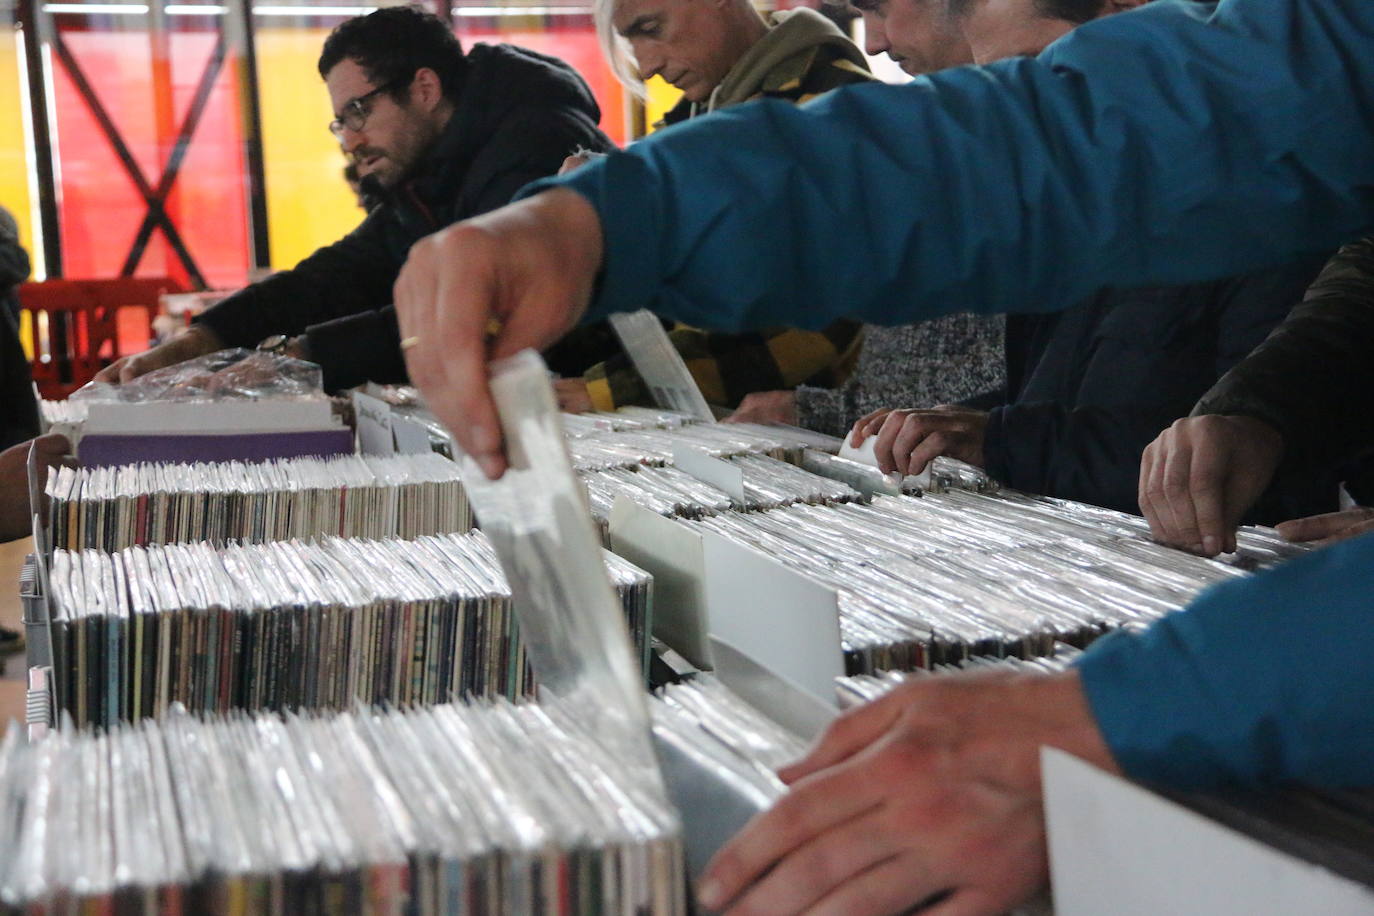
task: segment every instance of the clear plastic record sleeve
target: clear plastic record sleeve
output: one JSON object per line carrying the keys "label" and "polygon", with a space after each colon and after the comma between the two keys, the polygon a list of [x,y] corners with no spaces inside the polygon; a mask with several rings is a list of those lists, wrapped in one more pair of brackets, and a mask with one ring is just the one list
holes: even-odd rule
{"label": "clear plastic record sleeve", "polygon": [[560,419],[543,362],[530,350],[493,365],[490,382],[504,434],[510,467],[502,478],[492,482],[468,456],[462,458],[465,481],[484,532],[490,538],[511,585],[516,612],[543,689],[571,704],[602,710],[604,739],[627,761],[648,771],[656,770],[648,739],[648,715],[626,626],[605,571],[584,495],[571,469]]}
{"label": "clear plastic record sleeve", "polygon": [[637,684],[622,615],[618,613],[601,562],[583,493],[570,464],[546,371],[536,354],[526,352],[492,367],[491,385],[504,433],[510,467],[501,479],[489,482],[471,462],[465,466],[465,478],[480,521],[502,561],[514,591],[516,608],[541,685],[541,699],[568,710],[597,709],[599,745],[622,767],[643,775],[638,784],[655,786],[655,796],[670,795],[678,810],[691,814],[682,824],[689,867],[700,868],[716,849],[773,799],[753,782],[716,765],[700,742],[654,728],[652,734],[645,698]]}

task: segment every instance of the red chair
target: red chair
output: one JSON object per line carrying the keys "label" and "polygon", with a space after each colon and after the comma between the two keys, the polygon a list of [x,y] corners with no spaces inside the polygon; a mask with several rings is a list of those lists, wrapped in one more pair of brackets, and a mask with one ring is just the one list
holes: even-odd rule
{"label": "red chair", "polygon": [[122,356],[144,351],[152,341],[152,321],[158,312],[160,295],[185,291],[177,281],[167,278],[125,278],[100,280],[56,280],[21,284],[18,292],[24,321],[33,344],[32,376],[44,398],[60,399],[89,382],[101,368]]}

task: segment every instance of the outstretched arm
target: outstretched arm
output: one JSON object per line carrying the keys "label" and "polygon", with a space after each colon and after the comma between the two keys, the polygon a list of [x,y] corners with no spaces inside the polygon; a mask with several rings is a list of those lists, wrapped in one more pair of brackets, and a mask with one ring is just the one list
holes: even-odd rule
{"label": "outstretched arm", "polygon": [[[396,290],[403,332],[420,340],[409,352],[411,372],[465,447],[498,474],[505,464],[485,382],[485,360],[523,345],[543,347],[582,317],[646,306],[695,326],[730,330],[787,323],[816,328],[841,315],[895,325],[967,308],[989,311],[1060,308],[1107,284],[1181,283],[1229,275],[1333,246],[1374,225],[1374,5],[1362,0],[1224,0],[1213,13],[1203,4],[1162,2],[1084,26],[1035,59],[949,71],[902,86],[850,86],[797,109],[783,103],[750,103],[671,129],[556,181],[560,195],[539,194],[417,244]],[[492,316],[504,324],[487,342]]]}
{"label": "outstretched arm", "polygon": [[1162,2],[1083,26],[1036,58],[944,71],[902,86],[848,86],[800,108],[769,102],[744,105],[672,129],[559,181],[587,197],[604,225],[605,273],[589,317],[645,306],[695,326],[732,329],[807,321],[813,328],[841,314],[881,324],[911,322],[951,311],[1052,311],[1107,285],[1132,286],[1212,279],[1330,249],[1370,224],[1369,187],[1374,180],[1374,9],[1358,0],[1233,0],[1216,5]]}

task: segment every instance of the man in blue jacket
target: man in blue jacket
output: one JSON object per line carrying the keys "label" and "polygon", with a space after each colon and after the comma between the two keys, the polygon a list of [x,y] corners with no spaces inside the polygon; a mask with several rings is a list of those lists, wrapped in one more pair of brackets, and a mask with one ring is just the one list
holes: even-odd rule
{"label": "man in blue jacket", "polygon": [[[694,325],[739,328],[800,316],[817,326],[840,314],[899,324],[961,309],[1061,308],[1107,286],[1198,282],[1329,249],[1374,229],[1374,5],[1365,0],[1225,0],[1216,6],[1159,0],[1141,9],[1082,27],[1038,57],[934,74],[905,86],[848,88],[799,110],[763,101],[663,133],[487,216],[458,225],[415,247],[395,291],[411,377],[490,476],[506,465],[486,379],[487,361],[551,341],[579,321],[642,305]],[[1144,633],[1102,639],[1072,674],[1026,682],[984,680],[916,685],[842,717],[804,762],[784,773],[793,790],[724,849],[698,888],[704,903],[738,912],[892,912],[938,896],[942,915],[1002,912],[1044,879],[1044,840],[1038,781],[1038,747],[1051,744],[1132,776],[1180,785],[1370,784],[1374,770],[1374,682],[1364,647],[1374,633],[1374,536],[1326,548],[1267,574],[1217,587]]]}

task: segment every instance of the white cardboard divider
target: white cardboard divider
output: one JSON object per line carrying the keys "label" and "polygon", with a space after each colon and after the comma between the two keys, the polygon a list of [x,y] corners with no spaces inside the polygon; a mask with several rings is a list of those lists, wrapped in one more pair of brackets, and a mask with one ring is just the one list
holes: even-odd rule
{"label": "white cardboard divider", "polygon": [[618,497],[612,508],[609,523],[611,549],[654,576],[655,604],[653,634],[699,669],[710,670],[714,667],[707,631],[704,558],[701,533],[642,507],[623,495]]}
{"label": "white cardboard divider", "polygon": [[1374,914],[1374,890],[1274,848],[1122,778],[1113,776],[1061,751],[1045,747],[1041,755],[1055,910],[1057,916],[1085,916],[1110,913],[1116,916],[1277,916],[1291,914]]}
{"label": "white cardboard divider", "polygon": [[830,707],[837,705],[835,679],[845,673],[840,641],[838,595],[833,589],[807,578],[762,553],[710,532],[702,533],[706,573],[705,590],[709,633]]}
{"label": "white cardboard divider", "polygon": [[370,395],[355,391],[352,396],[357,426],[357,437],[359,452],[364,455],[384,456],[395,454],[396,450],[392,422],[392,412],[389,404]]}
{"label": "white cardboard divider", "polygon": [[712,654],[716,663],[715,674],[718,679],[753,707],[794,735],[808,742],[816,740],[839,713],[834,700],[824,702],[781,678],[722,640],[712,639]]}
{"label": "white cardboard divider", "polygon": [[689,414],[704,422],[715,422],[715,416],[682,358],[675,348],[657,316],[645,309],[636,312],[611,314],[609,320],[636,369],[649,388],[656,404],[660,407]]}
{"label": "white cardboard divider", "polygon": [[391,417],[391,425],[396,454],[423,455],[432,452],[429,433],[425,426],[406,417],[398,415],[393,411]]}
{"label": "white cardboard divider", "polygon": [[716,647],[723,644],[773,677],[786,682],[792,689],[770,688],[778,695],[800,691],[810,702],[799,720],[782,723],[795,729],[824,722],[811,703],[833,711],[837,706],[835,679],[845,673],[840,643],[838,596],[833,589],[813,581],[754,549],[663,517],[621,496],[612,508],[609,525],[611,549],[655,576],[654,635],[700,669],[719,669]]}
{"label": "white cardboard divider", "polygon": [[[374,382],[368,382],[360,392],[369,412],[378,423],[368,431],[368,440],[371,447],[383,450],[374,452],[360,449],[363,454],[429,454],[432,450],[429,431],[424,425],[396,411],[386,400],[386,390]],[[354,402],[359,419],[359,436],[360,446],[363,438],[362,415],[356,395]],[[390,435],[392,452],[384,451],[384,439]],[[382,408],[386,410],[386,418],[382,419]],[[386,432],[376,426],[386,427]]]}
{"label": "white cardboard divider", "polygon": [[672,449],[674,463],[677,468],[700,481],[723,491],[739,504],[743,505],[745,498],[743,468],[712,456],[703,449],[674,442]]}

